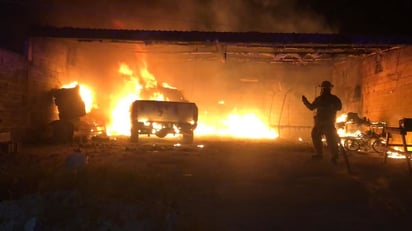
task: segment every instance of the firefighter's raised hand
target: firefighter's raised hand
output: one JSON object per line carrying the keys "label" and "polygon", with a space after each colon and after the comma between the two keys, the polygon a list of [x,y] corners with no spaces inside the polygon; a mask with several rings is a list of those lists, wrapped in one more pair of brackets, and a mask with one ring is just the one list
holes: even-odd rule
{"label": "firefighter's raised hand", "polygon": [[307,98],[303,95],[302,96],[302,102],[305,104],[309,103]]}

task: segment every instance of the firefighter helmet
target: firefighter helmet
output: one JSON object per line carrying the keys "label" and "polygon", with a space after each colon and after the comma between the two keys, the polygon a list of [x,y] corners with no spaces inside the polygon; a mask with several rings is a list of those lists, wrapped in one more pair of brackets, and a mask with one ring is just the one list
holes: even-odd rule
{"label": "firefighter helmet", "polygon": [[332,88],[335,86],[329,81],[323,81],[320,85],[321,88]]}

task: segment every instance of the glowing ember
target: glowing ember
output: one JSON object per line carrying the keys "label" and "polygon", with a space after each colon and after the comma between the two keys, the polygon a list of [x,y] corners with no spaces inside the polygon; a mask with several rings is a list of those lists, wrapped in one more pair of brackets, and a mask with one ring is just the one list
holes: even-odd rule
{"label": "glowing ember", "polygon": [[86,113],[89,113],[92,109],[97,107],[98,106],[94,105],[94,95],[92,89],[87,86],[83,84],[78,84],[77,80],[68,84],[63,85],[62,88],[73,88],[77,86],[79,86],[79,92],[83,102],[85,103]]}

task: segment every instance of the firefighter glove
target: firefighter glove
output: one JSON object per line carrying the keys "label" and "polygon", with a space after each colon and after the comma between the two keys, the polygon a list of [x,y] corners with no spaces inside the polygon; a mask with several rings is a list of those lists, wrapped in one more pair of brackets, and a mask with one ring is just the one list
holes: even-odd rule
{"label": "firefighter glove", "polygon": [[305,104],[309,102],[308,101],[307,99],[303,94],[302,97],[303,104],[304,102]]}

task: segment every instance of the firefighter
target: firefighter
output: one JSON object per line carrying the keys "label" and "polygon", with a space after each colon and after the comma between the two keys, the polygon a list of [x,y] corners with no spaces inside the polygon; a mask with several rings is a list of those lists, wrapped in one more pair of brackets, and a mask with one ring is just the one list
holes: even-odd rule
{"label": "firefighter", "polygon": [[338,156],[338,146],[339,138],[335,126],[336,116],[336,112],[342,109],[342,104],[340,98],[332,94],[331,91],[333,87],[332,83],[328,81],[323,81],[320,86],[321,90],[320,96],[316,97],[314,101],[311,104],[306,97],[302,94],[302,100],[304,105],[310,110],[316,110],[314,118],[314,126],[311,132],[312,141],[316,152],[312,157],[314,159],[323,159],[323,153],[322,134],[326,137],[327,144],[332,157],[331,159],[334,164],[337,164]]}

